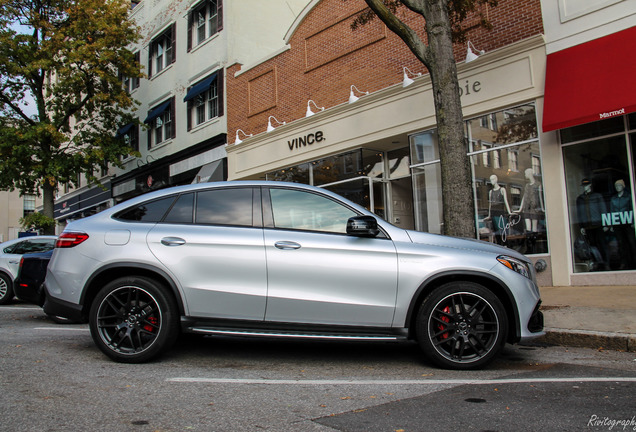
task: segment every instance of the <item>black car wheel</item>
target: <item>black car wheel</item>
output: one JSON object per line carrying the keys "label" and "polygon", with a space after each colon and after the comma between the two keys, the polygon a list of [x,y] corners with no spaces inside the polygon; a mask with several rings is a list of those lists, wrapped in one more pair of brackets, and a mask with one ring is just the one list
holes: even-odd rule
{"label": "black car wheel", "polygon": [[14,298],[13,285],[11,279],[6,275],[0,272],[0,306],[8,303]]}
{"label": "black car wheel", "polygon": [[473,369],[482,367],[494,359],[505,343],[508,323],[506,313],[500,300],[490,291],[481,285],[469,282],[452,282],[444,285],[432,292],[422,304],[417,317],[417,329],[418,341],[426,356],[438,366],[454,369]]}
{"label": "black car wheel", "polygon": [[91,334],[96,344],[107,356],[119,362],[136,363],[148,361],[173,345],[178,335],[178,311],[171,296],[163,285],[151,279],[140,277],[127,277],[118,279],[106,285],[98,294],[92,305],[90,312],[90,326]]}

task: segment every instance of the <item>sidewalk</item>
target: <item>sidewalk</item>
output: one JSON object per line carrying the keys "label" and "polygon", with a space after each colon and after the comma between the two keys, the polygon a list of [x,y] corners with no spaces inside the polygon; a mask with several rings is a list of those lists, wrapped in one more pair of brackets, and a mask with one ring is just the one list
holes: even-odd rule
{"label": "sidewalk", "polygon": [[542,310],[544,314],[546,335],[537,341],[543,343],[558,345],[608,349],[624,351],[636,351],[636,286],[619,286],[609,287],[589,286],[581,287],[574,286],[570,287],[544,287],[540,288],[542,299]]}

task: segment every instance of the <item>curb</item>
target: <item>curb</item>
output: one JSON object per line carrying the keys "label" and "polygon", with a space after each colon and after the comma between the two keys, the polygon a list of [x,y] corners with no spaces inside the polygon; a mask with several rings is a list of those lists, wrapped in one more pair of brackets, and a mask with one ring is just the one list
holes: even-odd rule
{"label": "curb", "polygon": [[546,334],[536,339],[536,342],[554,345],[600,349],[606,349],[629,352],[636,352],[636,334],[605,332],[579,330],[575,331],[566,329],[550,328],[544,328]]}

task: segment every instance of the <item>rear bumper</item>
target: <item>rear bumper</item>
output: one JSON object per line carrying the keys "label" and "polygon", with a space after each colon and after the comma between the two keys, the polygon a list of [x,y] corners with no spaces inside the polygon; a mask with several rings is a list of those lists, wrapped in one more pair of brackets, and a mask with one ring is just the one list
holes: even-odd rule
{"label": "rear bumper", "polygon": [[44,304],[45,299],[45,295],[42,286],[38,287],[28,284],[25,287],[20,280],[16,280],[14,284],[14,292],[16,297],[22,301],[40,306]]}
{"label": "rear bumper", "polygon": [[[44,312],[49,315],[63,317],[76,322],[85,322],[87,318],[83,316],[82,310],[82,306],[77,304],[67,302],[48,295],[46,295],[43,307]],[[42,290],[46,293],[46,287]]]}

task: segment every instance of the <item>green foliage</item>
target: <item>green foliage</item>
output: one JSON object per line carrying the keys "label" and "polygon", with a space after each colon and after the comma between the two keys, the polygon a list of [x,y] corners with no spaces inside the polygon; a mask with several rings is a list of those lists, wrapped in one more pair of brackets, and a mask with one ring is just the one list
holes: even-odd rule
{"label": "green foliage", "polygon": [[18,189],[25,194],[45,190],[45,210],[52,212],[52,190],[60,183],[74,183],[79,173],[83,173],[92,181],[96,180],[92,173],[110,163],[119,165],[121,157],[133,151],[115,134],[121,126],[133,122],[132,113],[138,104],[122,86],[121,76],[142,77],[141,67],[127,47],[139,39],[139,31],[128,17],[130,4],[127,0],[0,0],[0,189]]}
{"label": "green foliage", "polygon": [[25,230],[34,230],[40,232],[47,232],[54,228],[56,221],[52,218],[48,217],[39,212],[31,213],[24,217],[19,219],[19,222]]}

